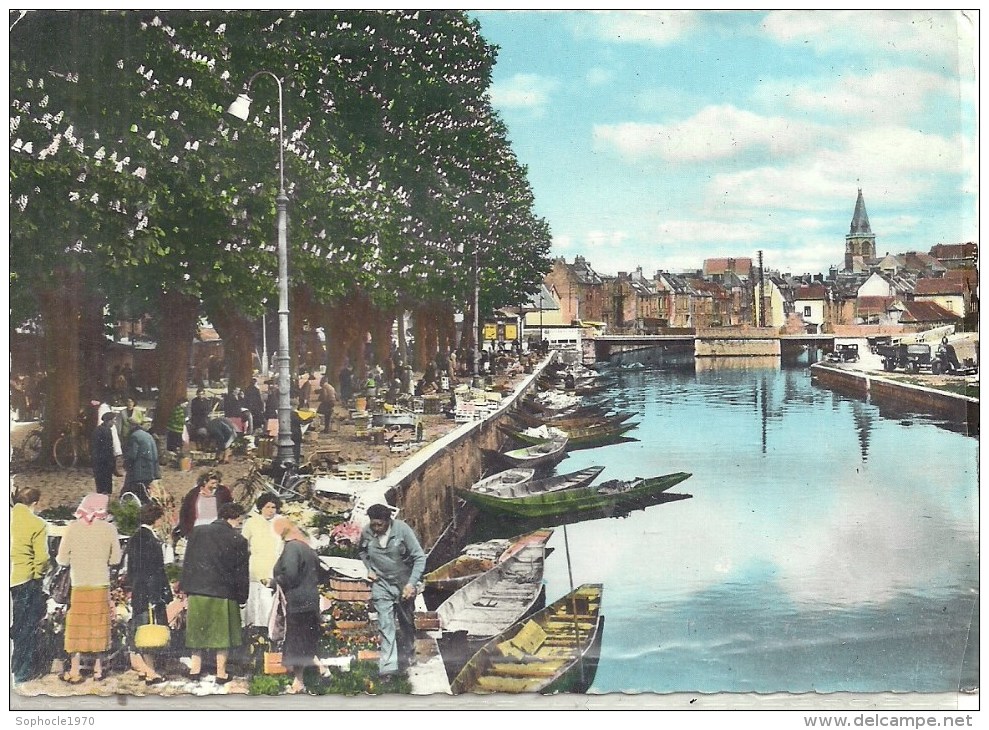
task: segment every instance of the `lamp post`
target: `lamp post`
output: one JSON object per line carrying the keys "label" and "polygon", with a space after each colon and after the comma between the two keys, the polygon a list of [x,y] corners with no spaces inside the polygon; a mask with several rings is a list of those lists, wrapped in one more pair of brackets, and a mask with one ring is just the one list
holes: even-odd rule
{"label": "lamp post", "polygon": [[474,320],[473,324],[475,341],[474,368],[475,377],[480,377],[480,364],[481,336],[479,320],[479,282],[477,242],[475,240],[474,251],[474,283],[473,300]]}
{"label": "lamp post", "polygon": [[[266,325],[267,315],[266,306],[265,311],[262,316],[262,338],[263,342],[262,346],[261,365],[261,373],[263,377],[267,379],[269,375],[269,358],[267,344]],[[265,299],[265,306],[267,303]]]}
{"label": "lamp post", "polygon": [[295,462],[291,426],[289,332],[288,274],[287,211],[288,198],[286,194],[284,180],[283,97],[282,80],[272,72],[263,70],[251,76],[244,90],[228,108],[227,113],[243,121],[248,119],[252,99],[249,94],[253,82],[261,75],[271,76],[278,86],[279,132],[279,190],[276,198],[277,214],[278,271],[279,305],[279,339],[277,355],[278,415],[277,461],[284,467]]}

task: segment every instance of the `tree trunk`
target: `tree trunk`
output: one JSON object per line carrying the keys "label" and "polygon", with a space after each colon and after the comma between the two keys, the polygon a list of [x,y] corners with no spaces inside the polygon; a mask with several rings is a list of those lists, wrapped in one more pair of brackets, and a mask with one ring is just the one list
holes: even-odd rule
{"label": "tree trunk", "polygon": [[383,310],[373,306],[369,312],[369,328],[372,338],[372,344],[375,360],[382,368],[385,374],[386,382],[392,378],[391,357],[391,332],[394,316],[391,311]]}
{"label": "tree trunk", "polygon": [[477,347],[477,333],[474,328],[474,306],[472,302],[465,311],[464,318],[461,328],[461,334],[460,339],[462,348],[465,352],[472,349],[476,351]]}
{"label": "tree trunk", "polygon": [[435,302],[423,302],[416,308],[414,318],[415,341],[414,345],[415,355],[415,368],[420,371],[424,369],[428,362],[432,360],[439,350],[439,319],[438,314],[441,305]]}
{"label": "tree trunk", "polygon": [[398,325],[397,329],[398,335],[398,347],[400,356],[403,363],[409,363],[409,356],[407,338],[405,326],[406,311],[404,306],[399,306],[396,315]]}
{"label": "tree trunk", "polygon": [[104,316],[105,298],[101,293],[86,291],[80,287],[79,304],[80,309],[79,330],[79,381],[82,393],[86,398],[110,401],[113,388],[106,365],[107,343],[104,326]]}
{"label": "tree trunk", "polygon": [[448,303],[440,303],[437,309],[438,347],[442,350],[449,354],[457,349],[456,327],[452,305]]}
{"label": "tree trunk", "polygon": [[253,322],[237,310],[220,305],[207,313],[223,342],[224,356],[228,377],[228,383],[245,389],[250,383],[253,375],[254,333]]}
{"label": "tree trunk", "polygon": [[325,337],[325,352],[324,363],[326,370],[326,376],[334,387],[339,389],[339,374],[343,366],[344,359],[346,355],[345,327],[341,325],[336,311],[332,305],[323,305],[317,314],[319,325],[323,328]]}
{"label": "tree trunk", "polygon": [[159,396],[153,426],[154,433],[165,434],[170,415],[177,405],[188,399],[188,365],[199,312],[199,300],[180,292],[164,291],[161,296],[161,309],[160,336],[157,345],[157,352],[159,363]]}
{"label": "tree trunk", "polygon": [[52,459],[51,445],[59,433],[80,414],[80,381],[79,326],[81,314],[80,290],[81,284],[78,277],[65,271],[56,271],[51,281],[57,285],[41,289],[39,293],[39,303],[45,337],[44,341],[47,366],[47,379],[42,459],[50,463]]}

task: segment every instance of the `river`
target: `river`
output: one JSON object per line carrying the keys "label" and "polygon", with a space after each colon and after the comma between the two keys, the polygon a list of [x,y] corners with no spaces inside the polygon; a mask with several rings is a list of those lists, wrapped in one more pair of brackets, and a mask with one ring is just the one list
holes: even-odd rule
{"label": "river", "polygon": [[634,441],[574,452],[557,467],[563,473],[598,464],[607,467],[599,480],[687,471],[693,476],[673,489],[693,497],[650,507],[623,518],[598,519],[556,528],[545,573],[548,602],[568,592],[571,583],[602,582],[605,625],[600,661],[590,693],[763,692],[950,692],[978,685],[978,440],[919,414],[882,414],[877,406],[812,385],[809,368],[738,359],[720,362],[701,360],[688,368],[624,370],[617,385],[607,395],[617,408],[638,413]]}

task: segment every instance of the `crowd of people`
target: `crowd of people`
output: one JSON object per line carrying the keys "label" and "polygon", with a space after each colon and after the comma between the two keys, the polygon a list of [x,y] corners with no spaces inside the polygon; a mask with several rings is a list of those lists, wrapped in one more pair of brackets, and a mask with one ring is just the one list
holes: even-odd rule
{"label": "crowd of people", "polygon": [[[198,682],[204,678],[206,661],[213,660],[213,682],[219,686],[231,681],[229,655],[259,634],[281,644],[283,663],[293,675],[287,693],[303,693],[305,669],[319,665],[321,567],[308,533],[279,513],[283,503],[270,493],[258,498],[250,516],[233,499],[214,468],[200,473],[196,484],[183,498],[174,531],[166,508],[154,502],[141,505],[137,530],[123,541],[110,512],[110,495],[95,492],[85,495],[60,538],[53,563],[68,568],[71,587],[63,637],[68,663],[58,677],[67,684],[80,684],[88,674],[97,682],[104,677],[103,659],[113,647],[113,590],[118,573],[129,591],[130,617],[126,641],[131,669],[149,686],[175,679]],[[367,570],[380,636],[379,674],[385,678],[408,670],[414,662],[414,603],[427,558],[411,527],[393,516],[391,507],[377,503],[367,509],[368,524],[362,530],[357,553]],[[47,609],[46,577],[53,571],[46,522],[35,514],[41,495],[37,488],[23,487],[14,494],[11,521],[12,674],[16,685],[47,673],[40,629]],[[184,649],[188,654],[186,677],[168,676],[158,652],[176,647],[148,648],[137,643],[138,628],[153,623],[168,625],[168,606],[184,595]],[[167,549],[170,530],[173,538],[186,540],[177,583],[169,581],[165,566],[174,552]]]}
{"label": "crowd of people", "polygon": [[[230,681],[229,655],[258,635],[268,635],[277,627],[285,665],[294,678],[288,692],[303,692],[305,668],[318,664],[320,563],[306,532],[281,515],[282,502],[274,495],[262,494],[249,515],[236,503],[217,469],[203,470],[177,505],[155,485],[161,478],[161,448],[131,387],[124,388],[112,409],[105,400],[92,402],[96,422],[90,437],[94,490],[82,500],[60,538],[56,554],[50,557],[47,525],[36,513],[41,495],[36,488],[20,488],[14,496],[11,520],[12,677],[17,684],[47,673],[40,630],[48,602],[44,581],[58,565],[68,567],[71,585],[63,639],[68,662],[59,678],[72,685],[84,681],[86,670],[98,681],[103,675],[103,660],[113,645],[111,587],[115,575],[124,575],[130,598],[130,623],[126,641],[131,668],[150,686],[174,679],[158,650],[136,646],[137,628],[153,623],[167,623],[176,599],[184,597],[184,646],[188,656],[186,679],[199,680],[211,661],[216,684]],[[347,360],[338,374],[339,390],[313,370],[303,371],[292,381],[293,439],[300,448],[297,411],[315,409],[322,417],[323,431],[332,432],[336,407],[353,405],[359,395],[403,405],[415,397],[446,390],[479,375],[500,374],[526,363],[506,349],[488,352],[439,352],[417,381],[411,367],[397,355],[358,374]],[[381,504],[369,508],[357,551],[372,584],[371,597],[380,633],[380,675],[389,676],[407,671],[414,660],[414,603],[427,558],[412,529]],[[268,381],[265,393],[254,378],[243,388],[232,384],[221,399],[199,387],[195,397],[178,405],[168,419],[166,449],[183,452],[191,443],[216,450],[219,463],[229,462],[231,445],[238,436],[277,433],[279,395],[276,383]],[[121,499],[130,494],[140,503],[137,531],[122,541],[109,510],[114,477],[124,476]],[[167,579],[166,564],[179,561],[182,574],[176,584]]]}

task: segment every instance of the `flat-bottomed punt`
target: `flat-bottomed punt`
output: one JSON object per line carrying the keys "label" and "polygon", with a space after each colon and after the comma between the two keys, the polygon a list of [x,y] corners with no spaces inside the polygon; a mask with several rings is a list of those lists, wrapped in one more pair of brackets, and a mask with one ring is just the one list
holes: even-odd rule
{"label": "flat-bottomed punt", "polygon": [[515,497],[498,498],[471,492],[459,491],[460,495],[486,511],[525,518],[540,518],[599,511],[604,512],[645,504],[690,477],[691,473],[678,472],[660,476],[619,481],[615,480],[598,485],[593,484]]}
{"label": "flat-bottomed punt", "polygon": [[472,550],[472,545],[465,548],[464,553],[422,577],[425,589],[441,593],[451,593],[463,587],[493,568],[496,564],[506,561],[528,545],[536,544],[545,546],[553,534],[553,529],[540,529],[501,541],[505,546],[498,554],[493,556],[486,551]]}
{"label": "flat-bottomed punt", "polygon": [[499,424],[499,429],[511,438],[522,444],[534,445],[545,442],[548,437],[552,438],[550,428],[567,435],[567,450],[575,450],[598,447],[619,441],[623,435],[638,426],[637,422],[632,423],[622,422],[607,422],[599,425],[579,427],[559,427],[554,424],[547,424],[547,429],[540,428],[531,430],[517,430],[503,424]]}
{"label": "flat-bottomed punt", "polygon": [[459,496],[483,510],[497,513],[522,514],[515,505],[533,498],[585,487],[591,484],[605,468],[600,466],[593,466],[574,472],[528,481],[518,485],[509,485],[498,487],[487,487],[479,483],[468,489],[456,489]]}
{"label": "flat-bottomed punt", "polygon": [[586,692],[593,682],[599,657],[604,620],[601,608],[603,589],[602,584],[586,584],[525,620],[518,622],[486,643],[465,665],[451,683],[452,693],[531,693]]}
{"label": "flat-bottomed punt", "polygon": [[534,468],[546,468],[554,466],[565,458],[568,439],[564,437],[550,440],[543,440],[538,443],[502,452],[483,450],[485,454],[513,467]]}
{"label": "flat-bottomed punt", "polygon": [[436,609],[442,631],[450,633],[464,632],[470,645],[478,645],[533,612],[536,603],[542,594],[546,548],[545,543],[534,542],[525,545],[513,555],[455,592]]}

